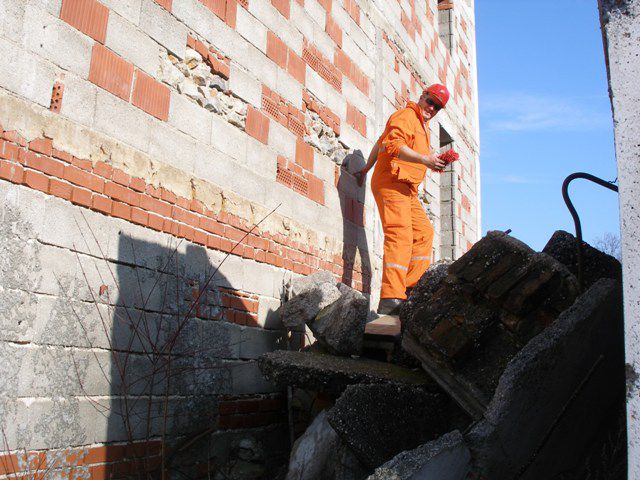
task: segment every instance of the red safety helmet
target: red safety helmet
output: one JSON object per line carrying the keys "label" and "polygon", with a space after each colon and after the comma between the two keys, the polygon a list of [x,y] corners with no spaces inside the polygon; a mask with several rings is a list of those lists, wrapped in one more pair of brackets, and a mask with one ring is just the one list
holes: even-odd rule
{"label": "red safety helmet", "polygon": [[439,84],[433,84],[426,89],[426,92],[429,93],[432,98],[439,104],[440,108],[444,108],[446,105],[450,97],[450,94],[446,86]]}

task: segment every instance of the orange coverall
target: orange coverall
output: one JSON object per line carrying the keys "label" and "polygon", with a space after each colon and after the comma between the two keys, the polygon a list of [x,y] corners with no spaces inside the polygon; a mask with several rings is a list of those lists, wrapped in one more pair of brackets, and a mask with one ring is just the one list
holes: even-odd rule
{"label": "orange coverall", "polygon": [[419,105],[409,102],[406,108],[397,111],[390,116],[383,133],[378,141],[379,151],[371,183],[373,194],[380,212],[384,235],[384,251],[382,284],[380,298],[393,298],[406,299],[406,288],[414,286],[430,265],[433,239],[433,227],[417,197],[418,187],[425,177],[427,167],[421,164],[404,161],[398,158],[399,149],[404,145],[423,155],[429,154],[431,149],[428,126],[424,121]]}

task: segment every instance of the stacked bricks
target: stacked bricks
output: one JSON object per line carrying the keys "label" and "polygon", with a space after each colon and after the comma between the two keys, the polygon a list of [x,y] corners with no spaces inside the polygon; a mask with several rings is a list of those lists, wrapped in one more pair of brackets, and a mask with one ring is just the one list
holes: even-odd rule
{"label": "stacked bricks", "polygon": [[[147,183],[144,179],[131,177],[121,170],[102,162],[93,163],[53,148],[51,139],[41,138],[28,142],[14,131],[3,131],[0,147],[0,178],[38,190],[112,217],[118,218],[204,246],[244,258],[271,265],[305,275],[325,270],[331,271],[340,279],[344,273],[344,264],[340,258],[322,251],[316,247],[288,239],[282,235],[254,229],[243,219],[223,211],[216,213],[208,209],[199,201],[178,196],[164,188],[157,188]],[[324,183],[293,161],[285,165],[306,182],[305,192],[299,191],[320,204],[324,199]],[[254,321],[254,316],[242,314],[238,323],[249,324]],[[360,279],[350,285],[362,292],[364,285]],[[359,207],[354,205],[354,219],[361,217]],[[299,145],[308,155],[308,145]],[[298,158],[302,162],[306,154],[302,152]],[[360,224],[364,220],[354,220]]]}
{"label": "stacked bricks", "polygon": [[281,69],[285,70],[300,83],[304,86],[305,80],[305,64],[302,58],[299,56],[280,39],[275,33],[268,31],[267,36],[266,53],[268,58],[277,64]]}
{"label": "stacked bricks", "polygon": [[134,476],[145,476],[157,470],[161,461],[161,442],[157,440],[124,444],[115,444],[85,447],[75,447],[64,449],[41,450],[12,452],[0,455],[0,476],[6,475],[10,478],[47,478],[51,476],[71,478],[122,478]]}
{"label": "stacked bricks", "polygon": [[303,137],[305,134],[304,113],[300,110],[296,108],[289,102],[263,84],[262,91],[262,110],[272,118],[288,129],[298,137]]}
{"label": "stacked bricks", "polygon": [[333,130],[338,137],[340,134],[340,117],[334,113],[311,95],[306,89],[303,93],[303,111],[309,110],[318,114],[321,120]]}
{"label": "stacked bricks", "polygon": [[342,76],[341,71],[328,60],[320,51],[320,50],[305,40],[302,57],[303,61],[315,71],[330,85],[339,92],[342,92]]}
{"label": "stacked bricks", "polygon": [[225,79],[229,79],[230,73],[230,59],[217,50],[212,46],[206,44],[190,35],[187,36],[187,46],[191,48],[200,54],[210,68],[212,72],[220,76]]}

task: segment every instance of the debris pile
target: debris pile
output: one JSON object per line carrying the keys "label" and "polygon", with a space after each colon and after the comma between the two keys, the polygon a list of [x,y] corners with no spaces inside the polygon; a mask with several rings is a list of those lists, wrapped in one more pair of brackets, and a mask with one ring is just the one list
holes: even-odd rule
{"label": "debris pile", "polygon": [[286,479],[395,480],[427,478],[436,480],[553,478],[575,467],[625,390],[619,262],[585,244],[583,250],[584,294],[579,291],[574,237],[565,232],[556,232],[541,253],[503,232],[490,232],[457,261],[432,266],[417,284],[399,315],[402,328],[382,329],[373,322],[366,325],[369,310],[365,296],[335,281],[328,271],[300,279],[291,286],[290,299],[281,308],[281,320],[292,329],[307,325],[318,341],[304,352],[278,351],[266,354],[259,360],[263,374],[278,385],[317,393],[330,398],[329,408],[321,412],[294,444]]}

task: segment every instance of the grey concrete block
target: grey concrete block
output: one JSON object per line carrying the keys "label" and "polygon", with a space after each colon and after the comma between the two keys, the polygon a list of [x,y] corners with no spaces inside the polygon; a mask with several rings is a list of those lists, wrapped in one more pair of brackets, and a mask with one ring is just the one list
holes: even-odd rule
{"label": "grey concrete block", "polygon": [[112,137],[144,152],[149,150],[150,138],[152,129],[152,121],[150,116],[141,110],[113,95],[103,90],[98,90],[96,112],[94,127],[98,130]]}
{"label": "grey concrete block", "polygon": [[37,104],[49,108],[52,89],[56,74],[53,65],[34,54],[26,51],[18,45],[0,37],[0,56],[4,59],[0,65],[0,86]]}
{"label": "grey concrete block", "polygon": [[236,95],[257,108],[261,108],[262,88],[260,82],[251,74],[247,72],[232,62],[229,84],[229,89]]}
{"label": "grey concrete block", "polygon": [[211,139],[211,132],[212,114],[193,101],[182,95],[176,92],[171,92],[169,115],[168,121],[170,125],[202,142],[209,143]]}
{"label": "grey concrete block", "polygon": [[230,392],[237,395],[263,393],[270,393],[282,391],[264,378],[259,369],[256,361],[252,360],[228,365],[231,373],[232,389]]}
{"label": "grey concrete block", "polygon": [[273,350],[286,348],[286,335],[284,331],[266,330],[258,328],[246,327],[240,331],[239,356],[242,359],[255,359],[265,353]]}
{"label": "grey concrete block", "polygon": [[87,79],[90,65],[93,40],[80,32],[65,22],[39,9],[27,6],[24,12],[24,46],[41,57],[45,58],[62,68],[76,74],[82,78]]}
{"label": "grey concrete block", "polygon": [[[160,48],[157,43],[153,40],[145,33],[141,31],[133,24],[119,15],[112,13],[109,17],[105,45],[123,58],[153,77],[158,78],[160,63]],[[150,18],[143,14],[142,18]],[[158,11],[163,9],[158,6]]]}
{"label": "grey concrete block", "polygon": [[85,80],[70,74],[65,76],[64,82],[65,88],[60,114],[74,121],[89,127],[91,127],[94,121],[98,88],[93,84]]}
{"label": "grey concrete block", "polygon": [[140,20],[140,28],[147,34],[170,52],[180,59],[184,58],[186,47],[188,28],[171,14],[152,0],[142,0],[142,4]]}

